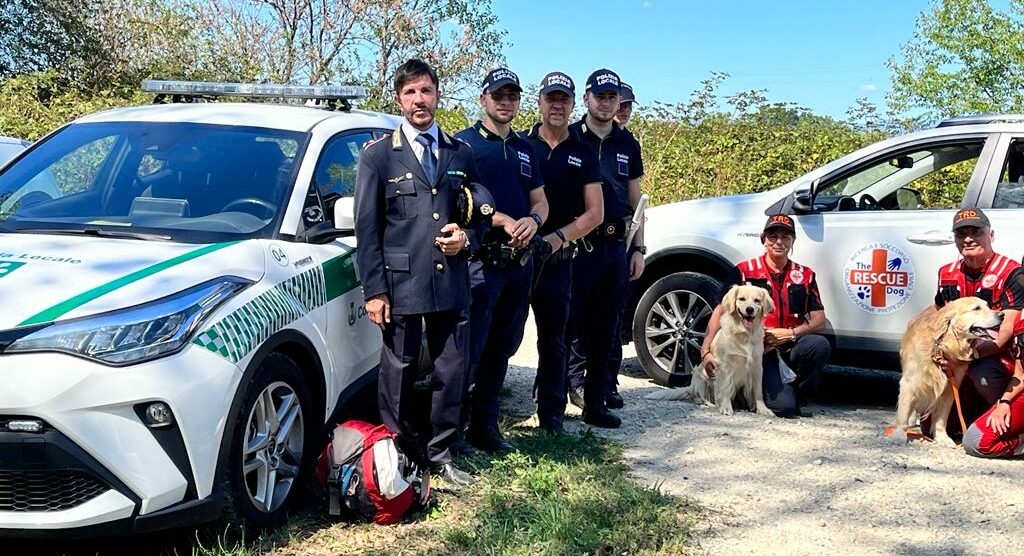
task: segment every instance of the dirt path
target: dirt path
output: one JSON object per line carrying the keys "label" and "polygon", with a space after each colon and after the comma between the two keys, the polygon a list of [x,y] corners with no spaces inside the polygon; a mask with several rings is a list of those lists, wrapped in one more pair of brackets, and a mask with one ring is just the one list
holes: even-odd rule
{"label": "dirt path", "polygon": [[[823,403],[811,407],[816,415],[809,419],[768,419],[742,411],[731,417],[684,402],[655,402],[641,399],[656,386],[644,377],[627,346],[627,376],[622,376],[620,390],[626,401],[622,429],[598,432],[627,444],[626,456],[640,480],[661,485],[664,490],[696,499],[711,512],[696,541],[711,554],[913,554],[917,555],[1012,554],[1024,550],[1024,461],[979,460],[961,452],[928,445],[893,446],[880,433],[892,417],[896,391],[895,374],[830,368],[823,384]],[[513,359],[506,386],[508,410],[521,413],[527,406],[537,358],[532,321],[522,348]],[[573,419],[566,427],[578,431],[584,424]]]}

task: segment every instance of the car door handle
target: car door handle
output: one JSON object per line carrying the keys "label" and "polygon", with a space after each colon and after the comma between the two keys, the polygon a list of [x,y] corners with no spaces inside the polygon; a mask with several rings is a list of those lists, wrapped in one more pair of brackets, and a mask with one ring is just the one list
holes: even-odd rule
{"label": "car door handle", "polygon": [[905,238],[912,243],[933,246],[939,246],[953,244],[953,239],[948,235],[940,235],[940,233],[934,232],[927,232],[923,233],[910,234]]}

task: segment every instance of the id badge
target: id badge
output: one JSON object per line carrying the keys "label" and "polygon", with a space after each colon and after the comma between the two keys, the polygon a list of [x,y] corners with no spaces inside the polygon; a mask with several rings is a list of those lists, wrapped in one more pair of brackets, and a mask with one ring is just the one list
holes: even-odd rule
{"label": "id badge", "polygon": [[532,178],[532,169],[530,164],[525,162],[521,162],[521,175],[527,178]]}
{"label": "id badge", "polygon": [[628,165],[625,163],[621,162],[617,164],[618,174],[622,176],[627,176],[628,174]]}

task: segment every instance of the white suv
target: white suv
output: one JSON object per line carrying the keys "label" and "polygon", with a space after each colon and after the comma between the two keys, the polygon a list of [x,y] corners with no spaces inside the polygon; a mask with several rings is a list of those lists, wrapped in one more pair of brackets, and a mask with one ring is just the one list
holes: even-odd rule
{"label": "white suv", "polygon": [[[758,238],[767,215],[782,213],[793,215],[798,229],[792,258],[815,269],[828,321],[828,334],[835,338],[834,362],[881,368],[896,368],[898,346],[909,319],[934,301],[938,267],[957,258],[950,229],[956,208],[974,206],[985,208],[995,231],[995,250],[1018,260],[1024,251],[1024,115],[998,115],[958,118],[942,122],[938,127],[885,140],[861,149],[810,172],[785,185],[763,193],[686,201],[655,207],[647,212],[646,240],[649,250],[632,321],[632,334],[640,362],[647,373],[660,384],[685,384],[699,359],[699,350],[710,313],[719,298],[722,281],[735,264],[764,252]],[[938,192],[922,197],[921,184],[943,184]]]}
{"label": "white suv", "polygon": [[[227,516],[261,525],[279,521],[316,453],[323,430],[358,401],[374,401],[376,392],[358,394],[374,382],[381,344],[380,332],[365,316],[353,257],[352,202],[356,161],[364,144],[393,130],[401,122],[396,117],[347,109],[352,88],[308,88],[155,82],[148,87],[161,99],[191,101],[118,109],[83,117],[44,138],[0,173],[0,432],[0,536],[49,536],[58,530],[79,534],[140,531]],[[225,93],[318,99],[335,110],[292,105],[212,103],[199,101]]]}

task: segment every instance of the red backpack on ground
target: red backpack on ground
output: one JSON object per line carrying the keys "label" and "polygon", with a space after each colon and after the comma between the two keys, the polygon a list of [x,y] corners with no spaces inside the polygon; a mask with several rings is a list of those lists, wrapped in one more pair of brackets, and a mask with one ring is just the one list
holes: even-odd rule
{"label": "red backpack on ground", "polygon": [[[420,482],[416,477],[416,467],[398,450],[394,441],[395,433],[383,425],[376,425],[356,420],[351,420],[337,426],[332,433],[332,439],[319,458],[317,466],[317,478],[321,486],[326,488],[330,515],[346,515],[380,524],[393,524],[422,500]],[[426,488],[429,492],[429,480],[425,480]]]}

